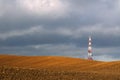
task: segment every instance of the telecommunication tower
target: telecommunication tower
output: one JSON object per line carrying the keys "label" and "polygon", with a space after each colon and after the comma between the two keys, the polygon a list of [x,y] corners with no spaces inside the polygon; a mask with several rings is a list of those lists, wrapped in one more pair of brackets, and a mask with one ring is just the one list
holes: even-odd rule
{"label": "telecommunication tower", "polygon": [[89,36],[88,45],[88,60],[93,60],[92,55],[93,57],[92,50],[92,40],[91,36]]}

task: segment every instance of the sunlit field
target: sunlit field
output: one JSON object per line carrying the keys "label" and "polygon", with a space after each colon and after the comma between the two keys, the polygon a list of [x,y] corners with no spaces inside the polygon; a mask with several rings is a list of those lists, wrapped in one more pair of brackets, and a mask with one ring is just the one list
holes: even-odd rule
{"label": "sunlit field", "polygon": [[54,56],[28,56],[14,56],[4,55],[0,55],[0,80],[120,80],[120,62],[118,61],[112,62],[108,62],[92,61],[76,58],[62,57]]}

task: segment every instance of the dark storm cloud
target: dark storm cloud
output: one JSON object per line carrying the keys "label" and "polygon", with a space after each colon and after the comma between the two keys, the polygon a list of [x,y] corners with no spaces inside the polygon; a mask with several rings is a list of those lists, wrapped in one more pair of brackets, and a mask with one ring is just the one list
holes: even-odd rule
{"label": "dark storm cloud", "polygon": [[0,41],[1,46],[26,46],[30,45],[45,44],[57,44],[70,43],[70,39],[71,41],[70,37],[64,36],[65,35],[61,36],[63,35],[49,34],[40,35],[36,34],[38,35],[25,35],[21,36],[17,37],[19,36],[13,37],[11,37],[7,39],[3,40]]}
{"label": "dark storm cloud", "polygon": [[[100,59],[104,59],[100,57],[105,57],[110,56],[109,60],[114,60],[119,59],[119,50],[120,42],[119,44],[120,37],[119,32],[120,34],[120,16],[119,18],[120,10],[120,1],[118,0],[112,1],[114,0],[60,0],[9,0],[1,0],[0,3],[0,49],[1,53],[13,53],[27,55],[61,55],[78,57],[85,57],[87,52],[88,36],[92,34],[93,40],[93,45],[95,53],[95,57],[99,57]],[[114,53],[116,54],[111,54]]]}

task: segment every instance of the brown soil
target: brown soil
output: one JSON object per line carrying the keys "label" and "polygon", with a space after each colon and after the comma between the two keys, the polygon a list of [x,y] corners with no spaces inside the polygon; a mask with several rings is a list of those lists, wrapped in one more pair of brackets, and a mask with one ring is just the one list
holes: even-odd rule
{"label": "brown soil", "polygon": [[23,56],[5,55],[0,55],[0,80],[120,80],[120,61],[108,62],[92,61],[76,58],[65,57],[51,56]]}

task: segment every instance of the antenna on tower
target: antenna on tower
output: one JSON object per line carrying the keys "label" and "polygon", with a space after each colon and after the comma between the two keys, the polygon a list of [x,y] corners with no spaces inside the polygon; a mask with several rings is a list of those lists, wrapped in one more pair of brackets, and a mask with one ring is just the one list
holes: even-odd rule
{"label": "antenna on tower", "polygon": [[92,40],[91,36],[89,36],[88,45],[88,60],[93,60],[92,55],[93,57],[92,50]]}

